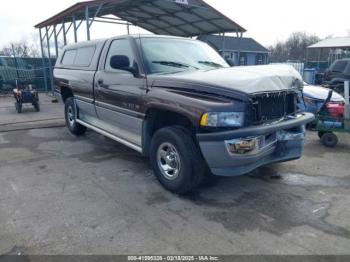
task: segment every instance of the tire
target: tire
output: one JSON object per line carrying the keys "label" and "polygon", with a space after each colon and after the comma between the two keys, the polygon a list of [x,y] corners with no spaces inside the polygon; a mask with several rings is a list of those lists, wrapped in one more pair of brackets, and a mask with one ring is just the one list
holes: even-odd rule
{"label": "tire", "polygon": [[69,130],[72,134],[76,136],[80,136],[84,134],[86,131],[86,127],[81,125],[80,124],[76,122],[76,116],[77,116],[75,108],[74,98],[72,97],[71,97],[67,99],[65,103],[65,116],[66,124]]}
{"label": "tire", "polygon": [[40,106],[39,102],[35,102],[37,103],[34,103],[34,107],[37,112],[40,112]]}
{"label": "tire", "polygon": [[22,104],[18,102],[16,102],[15,105],[17,113],[20,114],[22,113]]}
{"label": "tire", "polygon": [[320,131],[318,132],[318,136],[321,140],[322,138],[322,136],[328,132]]}
{"label": "tire", "polygon": [[338,144],[338,137],[333,133],[326,133],[322,136],[321,140],[324,146],[328,147],[333,148]]}
{"label": "tire", "polygon": [[[150,150],[150,159],[153,170],[158,180],[165,189],[177,194],[184,194],[194,190],[201,185],[209,171],[207,166],[197,146],[191,133],[184,128],[175,126],[173,127],[166,127],[156,132],[152,140]],[[172,167],[176,171],[166,171],[166,169],[171,170]]]}

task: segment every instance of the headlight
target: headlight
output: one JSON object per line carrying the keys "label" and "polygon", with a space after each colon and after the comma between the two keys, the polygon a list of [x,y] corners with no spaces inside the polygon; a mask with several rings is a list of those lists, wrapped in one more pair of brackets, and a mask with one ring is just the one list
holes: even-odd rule
{"label": "headlight", "polygon": [[313,99],[308,97],[304,96],[304,100],[305,104],[309,105],[310,106],[315,106],[317,102],[315,102],[317,101]]}
{"label": "headlight", "polygon": [[200,124],[204,127],[242,127],[244,123],[244,112],[210,112],[212,113],[207,113],[202,116]]}

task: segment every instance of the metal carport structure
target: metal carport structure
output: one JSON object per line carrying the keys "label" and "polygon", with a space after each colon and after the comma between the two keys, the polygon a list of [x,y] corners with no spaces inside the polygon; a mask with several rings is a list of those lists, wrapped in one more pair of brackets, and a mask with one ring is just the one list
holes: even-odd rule
{"label": "metal carport structure", "polygon": [[[342,58],[336,52],[336,50],[345,50],[350,53],[350,37],[338,37],[336,38],[332,38],[326,39],[307,47],[309,52],[309,50],[318,50],[318,55],[320,59],[323,50],[326,49],[330,50],[329,55],[328,61],[329,65],[336,60]],[[308,55],[307,53],[307,57],[308,59]]]}
{"label": "metal carport structure", "polygon": [[[59,52],[58,43],[58,38],[63,36],[63,44],[67,44],[67,35],[70,30],[73,30],[74,36],[74,42],[78,42],[78,30],[84,22],[86,26],[86,39],[91,40],[91,26],[97,22],[117,24],[125,25],[129,31],[129,25],[137,26],[147,30],[152,33],[157,34],[190,37],[206,34],[216,34],[235,33],[241,37],[246,30],[241,26],[224,15],[202,0],[95,0],[78,3],[48,19],[36,25],[35,28],[39,29],[42,56],[44,61],[45,54],[44,49],[45,44],[47,48],[47,55],[50,60],[51,52],[50,40],[54,37],[54,49],[57,57]],[[52,72],[50,75],[51,89],[53,85]],[[223,36],[223,46],[225,45]]]}

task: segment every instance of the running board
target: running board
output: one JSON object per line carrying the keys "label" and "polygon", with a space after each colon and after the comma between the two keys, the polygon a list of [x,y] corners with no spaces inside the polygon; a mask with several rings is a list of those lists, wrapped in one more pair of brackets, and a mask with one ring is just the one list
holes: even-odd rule
{"label": "running board", "polygon": [[76,119],[77,123],[78,123],[100,134],[109,138],[126,146],[140,153],[142,153],[142,148],[127,141],[123,139],[109,133],[101,129],[80,120],[81,119]]}

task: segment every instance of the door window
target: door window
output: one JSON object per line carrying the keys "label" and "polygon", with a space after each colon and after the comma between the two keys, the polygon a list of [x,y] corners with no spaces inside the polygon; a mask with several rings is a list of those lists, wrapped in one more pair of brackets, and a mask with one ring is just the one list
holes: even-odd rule
{"label": "door window", "polygon": [[346,74],[350,75],[350,60],[348,63],[348,66]]}
{"label": "door window", "polygon": [[341,73],[343,73],[344,72],[346,67],[348,63],[347,61],[337,61],[332,70],[332,72]]}
{"label": "door window", "polygon": [[130,63],[130,67],[134,66],[135,60],[135,59],[132,48],[128,39],[117,39],[119,40],[114,40],[111,45],[108,53],[105,65],[105,70],[108,71],[118,71],[120,70],[113,69],[110,64],[110,59],[111,61],[112,56],[120,55],[127,56],[129,59]]}

